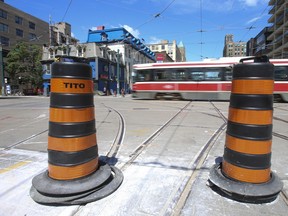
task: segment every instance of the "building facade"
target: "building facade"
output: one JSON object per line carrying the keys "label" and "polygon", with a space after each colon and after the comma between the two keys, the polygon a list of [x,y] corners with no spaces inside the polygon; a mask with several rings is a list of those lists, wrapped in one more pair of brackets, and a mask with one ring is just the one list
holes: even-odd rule
{"label": "building facade", "polygon": [[9,5],[4,2],[5,1],[0,1],[0,42],[3,48],[9,50],[18,42],[27,42],[40,45],[48,44],[49,40],[49,26],[48,22],[46,22]]}
{"label": "building facade", "polygon": [[6,81],[8,76],[5,72],[4,62],[9,51],[19,42],[26,42],[32,44],[41,45],[49,43],[49,24],[46,22],[22,11],[5,3],[4,0],[0,0],[0,60],[0,64],[1,90],[1,94],[4,95],[6,90],[5,91],[6,86],[8,88],[9,86]]}
{"label": "building facade", "polygon": [[[72,36],[71,31],[71,26],[69,23],[63,22],[58,22],[60,23],[51,24],[50,22],[49,29],[49,46],[56,46],[70,44],[76,44],[80,41]],[[68,50],[67,51],[68,53]]]}
{"label": "building facade", "polygon": [[224,46],[223,53],[223,57],[237,57],[246,56],[246,42],[234,42],[233,37],[235,36],[231,34],[227,34],[226,36],[225,34]]}
{"label": "building facade", "polygon": [[271,58],[288,58],[288,1],[284,0],[270,0],[269,2],[269,6],[271,6],[269,13],[272,16],[268,19],[268,23],[271,23],[271,27],[269,29],[270,33],[271,33],[268,38],[269,41],[271,41],[270,46],[270,50],[267,55]]}
{"label": "building facade", "polygon": [[181,45],[181,50],[177,45],[176,40],[173,40],[171,44],[168,40],[163,40],[159,43],[151,44],[148,45],[149,47],[153,52],[160,53],[164,51],[169,55],[174,62],[177,62],[186,61],[185,47],[184,46],[182,42]]}
{"label": "building facade", "polygon": [[269,27],[265,27],[255,38],[251,38],[247,43],[246,48],[246,55],[249,56],[255,56],[268,55],[271,50],[271,41],[268,40],[268,38],[271,33],[269,29]]}
{"label": "building facade", "polygon": [[[44,86],[49,93],[49,83],[51,75],[51,65],[54,61],[55,57],[68,56],[78,57],[87,59],[92,68],[92,74],[94,82],[94,90],[107,95],[117,92],[119,94],[120,90],[123,89],[128,92],[132,86],[132,76],[133,64],[140,63],[148,63],[155,62],[155,55],[140,39],[136,38],[124,28],[117,28],[107,29],[103,26],[99,26],[96,30],[89,30],[88,35],[88,39],[86,43],[79,43],[78,41],[67,43],[67,40],[61,40],[52,46],[43,47],[43,60],[42,62],[44,70],[44,76],[45,81]],[[67,38],[71,37],[68,33]]]}

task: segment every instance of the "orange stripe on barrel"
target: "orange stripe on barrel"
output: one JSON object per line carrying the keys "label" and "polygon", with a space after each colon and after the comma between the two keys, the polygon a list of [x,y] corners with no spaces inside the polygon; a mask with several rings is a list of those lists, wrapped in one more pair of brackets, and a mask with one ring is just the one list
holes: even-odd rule
{"label": "orange stripe on barrel", "polygon": [[274,84],[274,80],[239,80],[235,79],[233,80],[232,81],[232,87],[231,92],[237,94],[273,94]]}
{"label": "orange stripe on barrel", "polygon": [[97,143],[96,134],[95,133],[88,136],[83,137],[67,138],[59,138],[48,136],[48,150],[62,151],[65,152],[74,152],[84,150],[94,146],[98,144]]}
{"label": "orange stripe on barrel", "polygon": [[272,124],[273,116],[273,111],[271,110],[250,110],[238,109],[230,107],[229,110],[229,112],[228,119],[233,122],[245,124],[249,124],[264,125]]}
{"label": "orange stripe on barrel", "polygon": [[230,149],[234,151],[243,153],[252,154],[267,154],[271,153],[272,140],[259,141],[255,140],[249,140],[237,138],[226,134],[226,141],[225,146]]}
{"label": "orange stripe on barrel", "polygon": [[270,172],[271,172],[270,168],[261,170],[247,169],[240,167],[235,166],[223,160],[222,165],[222,170],[223,174],[224,174],[230,178],[243,182],[252,183],[264,183],[270,180]]}
{"label": "orange stripe on barrel", "polygon": [[92,80],[76,79],[58,78],[52,78],[51,81],[51,92],[56,93],[93,93],[93,82]]}
{"label": "orange stripe on barrel", "polygon": [[50,107],[50,115],[49,120],[53,122],[83,122],[95,120],[94,107],[85,108],[77,109],[72,109],[58,108],[54,108]]}
{"label": "orange stripe on barrel", "polygon": [[50,164],[48,164],[48,168],[49,176],[50,177],[54,179],[61,180],[70,180],[78,178],[84,177],[94,172],[98,167],[98,157],[84,164],[72,166],[71,167],[57,166]]}

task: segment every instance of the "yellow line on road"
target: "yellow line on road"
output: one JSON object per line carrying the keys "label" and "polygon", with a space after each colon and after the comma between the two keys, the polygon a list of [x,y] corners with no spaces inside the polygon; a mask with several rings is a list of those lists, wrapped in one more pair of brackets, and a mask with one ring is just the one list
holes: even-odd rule
{"label": "yellow line on road", "polygon": [[8,167],[1,169],[0,170],[0,174],[4,174],[3,173],[11,171],[27,164],[31,162],[32,161],[23,161],[16,163]]}

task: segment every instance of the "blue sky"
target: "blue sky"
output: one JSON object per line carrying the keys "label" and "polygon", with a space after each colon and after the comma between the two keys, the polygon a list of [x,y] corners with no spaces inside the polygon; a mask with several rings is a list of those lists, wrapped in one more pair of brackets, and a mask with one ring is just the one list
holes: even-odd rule
{"label": "blue sky", "polygon": [[144,39],[147,44],[157,42],[161,40],[166,39],[170,41],[175,40],[178,42],[182,41],[186,49],[186,54],[187,60],[194,61],[203,58],[218,58],[222,56],[225,34],[234,34],[234,41],[248,41],[251,37],[255,37],[265,26],[269,26],[268,21],[270,16],[268,13],[270,9],[268,5],[269,0],[37,0],[4,0],[5,2],[23,11],[48,22],[50,17],[53,24],[62,21],[71,23],[73,36],[83,42],[87,41],[88,30],[104,24],[105,28],[124,27],[135,36]]}

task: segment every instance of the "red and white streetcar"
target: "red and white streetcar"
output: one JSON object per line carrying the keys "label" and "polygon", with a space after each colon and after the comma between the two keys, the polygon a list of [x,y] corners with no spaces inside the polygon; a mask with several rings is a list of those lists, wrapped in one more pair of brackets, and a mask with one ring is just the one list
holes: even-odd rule
{"label": "red and white streetcar", "polygon": [[[218,59],[206,59],[202,61],[192,62],[153,63],[145,64],[135,64],[133,67],[133,79],[132,98],[149,99],[160,99],[165,98],[191,100],[229,100],[232,82],[232,72],[234,64],[239,64],[239,60],[247,57],[225,57]],[[270,59],[270,63],[274,64],[275,73],[274,94],[274,98],[288,102],[288,59]]]}

